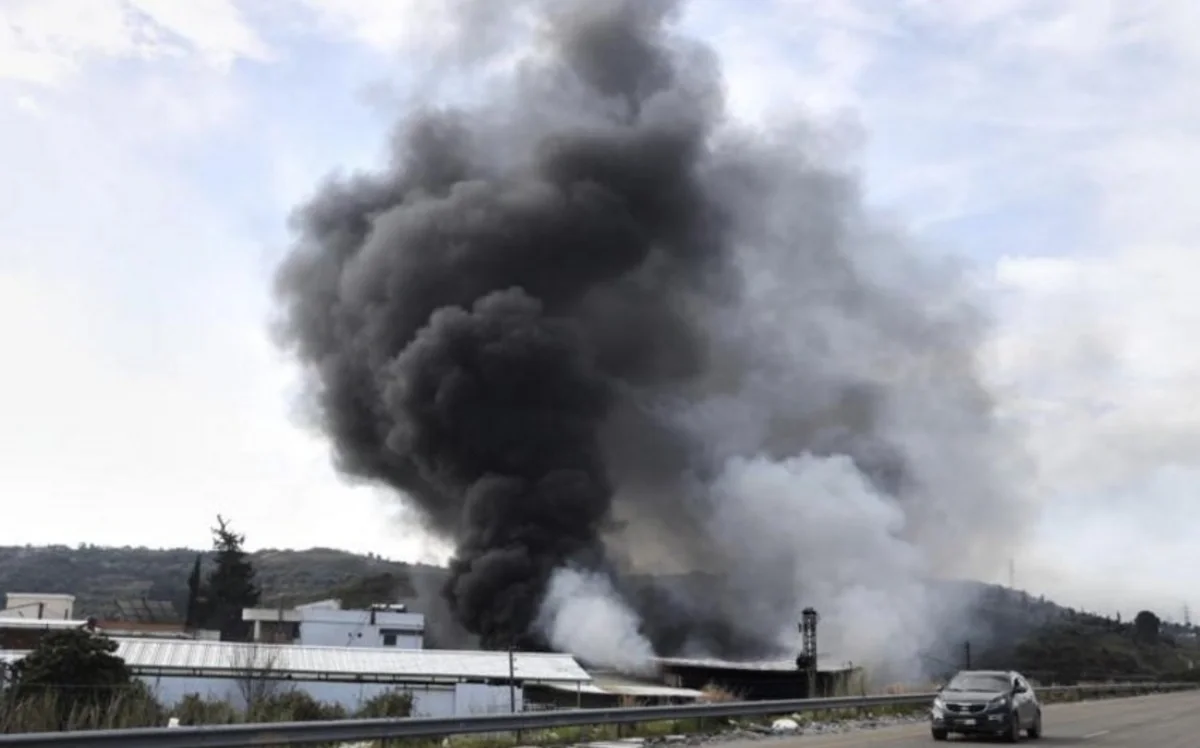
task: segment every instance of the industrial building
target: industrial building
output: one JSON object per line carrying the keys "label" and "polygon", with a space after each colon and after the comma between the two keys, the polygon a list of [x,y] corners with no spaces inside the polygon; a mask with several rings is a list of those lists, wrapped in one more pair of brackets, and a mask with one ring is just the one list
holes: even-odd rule
{"label": "industrial building", "polygon": [[71,620],[74,616],[75,595],[66,594],[39,593],[6,593],[5,606],[0,612],[0,618],[6,619],[13,618]]}
{"label": "industrial building", "polygon": [[27,650],[34,648],[47,632],[56,630],[87,627],[88,622],[76,620],[17,618],[0,617],[0,651]]}
{"label": "industrial building", "polygon": [[851,690],[861,669],[827,660],[821,660],[815,674],[813,688],[810,693],[808,673],[798,667],[795,660],[740,662],[711,659],[658,658],[662,681],[669,687],[698,690],[713,686],[747,700],[793,699],[835,695]]}
{"label": "industrial building", "polygon": [[423,614],[409,612],[402,605],[376,605],[364,610],[345,610],[339,600],[331,599],[286,609],[255,608],[243,610],[243,621],[253,622],[253,640],[257,642],[339,647],[393,647],[401,649],[423,649],[425,622]]}
{"label": "industrial building", "polygon": [[[526,687],[552,685],[579,692],[593,680],[570,655],[551,654],[352,647],[335,647],[139,638],[113,638],[119,647],[115,654],[123,659],[135,676],[147,684],[161,703],[170,706],[190,693],[243,705],[248,694],[290,689],[302,690],[316,699],[353,710],[380,693],[399,689],[412,693],[414,714],[433,717],[505,712],[524,709]],[[21,653],[3,653],[10,660]]]}

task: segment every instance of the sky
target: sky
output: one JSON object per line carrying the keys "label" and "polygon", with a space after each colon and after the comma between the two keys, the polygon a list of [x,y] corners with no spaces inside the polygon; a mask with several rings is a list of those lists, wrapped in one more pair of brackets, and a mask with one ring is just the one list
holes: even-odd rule
{"label": "sky", "polygon": [[[336,547],[410,560],[438,560],[446,550],[421,537],[395,497],[373,487],[348,485],[333,472],[326,442],[296,422],[297,375],[270,341],[271,277],[288,244],[287,214],[331,171],[368,166],[381,157],[389,125],[413,98],[436,95],[425,74],[455,37],[444,2],[420,0],[0,0],[0,447],[0,543],[203,546],[216,513],[232,517],[251,547]],[[1006,416],[1019,424],[1036,467],[1027,478],[1044,511],[1013,563],[1017,585],[1067,603],[1126,615],[1148,606],[1173,619],[1200,605],[1193,579],[1200,562],[1200,351],[1190,334],[1200,328],[1200,297],[1190,293],[1200,270],[1200,56],[1200,6],[1190,0],[895,0],[753,0],[693,0],[683,22],[722,55],[733,114],[746,122],[802,112],[821,121],[850,123],[862,134],[858,160],[870,201],[932,250],[960,254],[980,280],[997,325],[981,360]]]}

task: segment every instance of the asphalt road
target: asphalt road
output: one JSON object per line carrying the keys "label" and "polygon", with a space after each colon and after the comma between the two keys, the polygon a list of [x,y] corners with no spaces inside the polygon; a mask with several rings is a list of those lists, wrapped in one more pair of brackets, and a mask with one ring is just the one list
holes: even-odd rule
{"label": "asphalt road", "polygon": [[[1183,693],[1046,705],[1044,713],[1044,736],[1037,740],[1022,739],[1022,744],[1029,746],[1085,746],[1092,748],[1200,748],[1200,690]],[[892,748],[997,744],[990,740],[953,737],[946,743],[934,743],[927,723],[899,727],[857,731],[835,735],[783,738],[742,743],[722,744],[721,748]]]}

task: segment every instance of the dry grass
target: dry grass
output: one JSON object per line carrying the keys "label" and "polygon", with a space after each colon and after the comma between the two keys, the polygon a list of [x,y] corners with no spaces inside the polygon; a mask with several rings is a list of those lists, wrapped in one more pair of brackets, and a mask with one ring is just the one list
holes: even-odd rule
{"label": "dry grass", "polygon": [[407,716],[411,713],[412,697],[404,691],[384,692],[367,701],[352,715],[337,705],[323,704],[302,691],[283,691],[258,701],[250,710],[239,710],[227,701],[203,698],[194,694],[188,695],[171,708],[164,708],[146,688],[130,688],[115,693],[109,698],[90,704],[71,703],[62,693],[52,691],[24,698],[15,702],[0,699],[0,734],[57,731],[165,726],[171,717],[177,717],[182,725],[199,725],[330,720],[353,716],[366,718]]}
{"label": "dry grass", "polygon": [[53,691],[25,698],[16,703],[0,704],[0,734],[8,733],[100,729],[118,729],[165,724],[165,714],[161,706],[140,689],[129,689],[115,694],[99,703],[86,704],[72,703]]}
{"label": "dry grass", "polygon": [[716,684],[710,683],[701,688],[701,695],[697,701],[700,703],[723,703],[734,702],[742,700],[743,694],[720,686]]}

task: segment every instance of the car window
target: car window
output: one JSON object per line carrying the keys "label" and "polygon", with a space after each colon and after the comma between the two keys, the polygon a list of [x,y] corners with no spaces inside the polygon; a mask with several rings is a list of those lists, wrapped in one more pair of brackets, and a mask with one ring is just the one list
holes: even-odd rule
{"label": "car window", "polygon": [[945,689],[949,691],[1006,691],[1012,686],[1008,676],[1001,674],[973,673],[960,673],[950,680]]}

